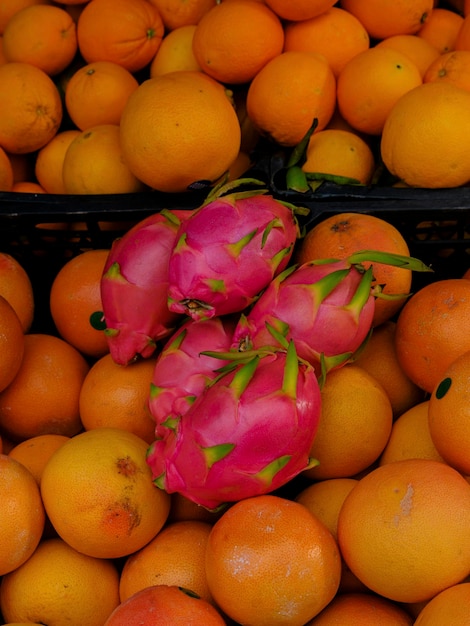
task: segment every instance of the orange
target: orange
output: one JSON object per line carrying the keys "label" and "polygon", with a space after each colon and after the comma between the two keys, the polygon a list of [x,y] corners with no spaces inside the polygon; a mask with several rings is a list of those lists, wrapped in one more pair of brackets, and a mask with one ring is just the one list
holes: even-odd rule
{"label": "orange", "polygon": [[62,173],[65,192],[69,194],[111,194],[132,193],[143,191],[144,185],[130,169],[124,157],[121,142],[120,128],[118,124],[102,124],[84,130],[70,143],[64,155]]}
{"label": "orange", "polygon": [[[217,0],[149,0],[158,10],[163,21],[166,31],[171,31],[184,26],[197,24],[203,16],[206,13],[217,4]],[[165,35],[168,36],[169,32]]]}
{"label": "orange", "polygon": [[62,172],[63,160],[67,149],[70,144],[81,132],[77,129],[70,129],[59,132],[42,148],[38,151],[35,163],[35,174],[37,179],[46,192],[52,194],[64,194],[65,190],[63,181]]}
{"label": "orange", "polygon": [[68,114],[75,125],[81,130],[85,130],[94,126],[104,124],[119,124],[123,109],[130,95],[138,86],[138,81],[132,73],[121,65],[108,61],[96,61],[78,69],[67,82],[65,90],[65,103]]}
{"label": "orange", "polygon": [[380,466],[363,477],[347,496],[340,511],[338,523],[338,540],[343,558],[353,573],[371,590],[391,600],[410,603],[428,600],[447,587],[459,582],[468,574],[470,565],[470,537],[468,531],[470,520],[470,485],[460,473],[442,462],[422,459],[407,459]]}
{"label": "orange", "polygon": [[63,112],[61,99],[58,91],[52,79],[42,70],[28,63],[11,62],[0,66],[0,109],[2,113],[0,120],[0,145],[6,150],[13,153],[29,153],[40,149],[56,134],[61,124]]}
{"label": "orange", "polygon": [[371,182],[375,167],[375,158],[371,148],[357,133],[339,129],[330,128],[312,134],[309,141],[306,152],[306,160],[302,166],[304,172],[315,173],[319,178],[323,174],[331,176],[338,176],[353,179],[359,184],[367,185]]}
{"label": "orange", "polygon": [[356,16],[363,24],[372,39],[383,39],[390,36],[401,34],[413,34],[419,31],[433,9],[433,0],[415,0],[411,2],[407,0],[397,0],[393,2],[386,0],[369,0],[365,3],[361,0],[341,0],[341,7]]}
{"label": "orange", "polygon": [[273,495],[263,495],[242,500],[231,506],[213,526],[209,536],[206,552],[206,572],[209,588],[218,607],[234,621],[255,626],[276,626],[280,625],[301,626],[320,612],[334,597],[338,588],[341,574],[341,559],[335,539],[325,525],[305,507],[299,503]]}
{"label": "orange", "polygon": [[444,462],[443,458],[438,452],[431,437],[428,422],[428,417],[429,399],[417,404],[406,411],[393,423],[391,435],[381,456],[379,464],[383,465],[388,463],[405,459],[416,458],[427,459]]}
{"label": "orange", "polygon": [[213,78],[223,83],[234,84],[246,83],[252,80],[267,63],[282,52],[284,43],[284,32],[281,19],[263,3],[246,0],[234,0],[228,3],[222,2],[210,9],[201,19],[197,25],[193,38],[193,51],[197,62],[204,72]]}
{"label": "orange", "polygon": [[388,320],[382,324],[374,328],[372,334],[365,345],[354,360],[355,363],[367,371],[379,381],[385,390],[391,402],[394,418],[396,418],[415,405],[424,400],[424,392],[407,377],[398,360],[395,345],[396,321]]}
{"label": "orange", "polygon": [[101,279],[106,261],[109,253],[109,249],[98,249],[82,252],[65,263],[53,278],[49,296],[50,313],[56,328],[62,338],[85,355],[99,359],[109,351],[107,340],[103,330],[97,330],[93,322],[93,317],[100,319],[102,310],[101,293]]}
{"label": "orange", "polygon": [[155,537],[166,521],[170,506],[170,496],[153,485],[151,472],[145,460],[148,444],[131,432],[115,428],[99,428],[84,432],[72,438],[56,451],[44,468],[41,480],[41,492],[46,512],[58,535],[76,550],[93,557],[108,559],[126,556],[140,549]]}
{"label": "orange", "polygon": [[283,0],[265,0],[266,4],[282,19],[285,20],[300,21],[313,18],[324,13],[324,12],[328,10],[335,4],[335,0],[291,0],[287,3]]}
{"label": "orange", "polygon": [[94,0],[85,5],[79,16],[77,26],[77,32],[79,51],[87,63],[98,61],[109,61],[117,63],[131,72],[135,72],[144,68],[154,57],[162,40],[164,29],[163,21],[157,8],[146,0]]}
{"label": "orange", "polygon": [[329,372],[322,390],[322,413],[320,423],[309,455],[319,461],[319,465],[307,470],[303,474],[314,480],[332,478],[351,477],[368,468],[380,456],[386,445],[391,432],[393,415],[390,401],[384,389],[374,377],[357,365],[350,364]]}
{"label": "orange", "polygon": [[470,281],[463,279],[454,279],[450,278],[436,281],[422,287],[408,300],[398,317],[395,340],[398,359],[404,371],[412,381],[430,394],[444,377],[446,370],[456,358],[470,349],[470,335],[465,332],[470,316]]}
{"label": "orange", "polygon": [[78,552],[57,537],[42,541],[30,559],[20,567],[3,578],[0,588],[0,601],[4,618],[10,622],[32,619],[39,623],[60,626],[101,626],[110,614],[119,603],[118,589],[119,575],[115,564],[109,560],[92,558]]}
{"label": "orange", "polygon": [[283,146],[294,146],[300,142],[312,125],[314,118],[318,120],[317,131],[323,130],[333,115],[336,102],[336,82],[333,72],[324,56],[310,52],[287,51],[279,55],[266,64],[252,80],[247,93],[247,112],[257,130]]}
{"label": "orange", "polygon": [[316,482],[304,488],[295,498],[295,500],[310,510],[328,529],[336,540],[337,538],[337,527],[339,512],[346,497],[358,481],[354,478],[334,478]]}
{"label": "orange", "polygon": [[400,606],[385,598],[369,593],[347,593],[338,596],[315,618],[305,626],[333,626],[339,624],[348,624],[348,626],[387,626],[412,626],[414,622],[411,616]]}
{"label": "orange", "polygon": [[192,45],[194,33],[196,29],[196,25],[186,25],[177,28],[169,32],[164,38],[158,50],[149,67],[150,77],[159,76],[174,71],[199,71],[201,68],[194,54]]}
{"label": "orange", "polygon": [[0,252],[0,295],[4,297],[11,305],[19,318],[25,333],[30,329],[34,315],[34,295],[31,281],[26,271],[19,261],[9,254],[5,252]]}
{"label": "orange", "polygon": [[428,68],[423,79],[425,83],[430,82],[449,82],[465,90],[470,91],[470,81],[469,77],[470,67],[470,50],[455,50],[450,52],[441,54]]}
{"label": "orange", "polygon": [[[386,120],[393,106],[405,93],[422,84],[421,74],[416,64],[406,55],[393,49],[384,47],[373,47],[362,52],[353,57],[343,68],[338,77],[337,86],[337,100],[339,111],[346,121],[356,130],[373,135],[380,135]],[[357,89],[360,83],[362,88]]]}
{"label": "orange", "polygon": [[120,137],[123,156],[131,171],[148,186],[163,192],[184,192],[193,183],[200,180],[215,181],[225,173],[238,154],[241,140],[241,131],[237,115],[222,85],[200,71],[178,71],[145,80],[130,97],[123,112],[120,125]]}
{"label": "orange", "polygon": [[9,157],[7,153],[0,146],[0,191],[11,191],[13,185],[14,179],[13,168]]}
{"label": "orange", "polygon": [[470,376],[470,352],[465,352],[454,360],[446,370],[430,395],[428,415],[430,436],[437,450],[441,454],[445,461],[463,474],[470,475],[470,464],[467,453],[470,440],[470,431],[468,427],[469,408],[468,407],[470,392],[468,388],[468,383]]}
{"label": "orange", "polygon": [[20,369],[24,353],[24,335],[20,320],[12,306],[3,296],[0,296],[0,351],[1,355],[0,364],[0,392],[4,390],[14,379]]}
{"label": "orange", "polygon": [[470,95],[468,91],[446,82],[435,81],[431,83],[426,83],[407,93],[396,103],[389,115],[384,126],[381,139],[381,155],[386,168],[394,175],[411,187],[438,188],[451,188],[463,185],[470,179],[470,164],[468,157],[470,150],[470,119],[467,113],[470,105]]}
{"label": "orange", "polygon": [[435,7],[420,29],[416,34],[420,38],[426,40],[439,50],[440,53],[445,53],[454,50],[459,32],[464,19],[463,16],[449,9],[441,7]]}
{"label": "orange", "polygon": [[103,626],[151,626],[155,624],[167,624],[173,626],[187,626],[199,624],[206,626],[224,626],[226,623],[220,614],[211,604],[179,586],[155,585],[141,590],[129,598],[115,609]]}
{"label": "orange", "polygon": [[414,625],[417,626],[440,626],[445,623],[453,624],[451,626],[465,626],[468,622],[468,618],[470,611],[470,582],[464,582],[452,586],[442,591],[429,601],[423,608],[418,615]]}
{"label": "orange", "polygon": [[212,525],[199,521],[181,521],[166,525],[164,529],[159,532],[155,538],[140,550],[128,557],[123,566],[120,579],[120,598],[122,603],[139,591],[149,586],[160,584],[180,587],[188,590],[207,601],[213,603],[212,597],[207,584],[205,569],[205,553],[209,535]]}
{"label": "orange", "polygon": [[58,6],[41,4],[28,7],[15,14],[6,25],[3,34],[3,50],[7,61],[29,63],[41,69],[50,76],[55,76],[67,68],[74,58],[78,49],[76,30],[76,25],[71,16],[62,8]]}
{"label": "orange", "polygon": [[38,183],[33,181],[18,181],[13,184],[11,191],[17,193],[26,193],[43,194],[47,193],[45,189]]}
{"label": "orange", "polygon": [[470,50],[470,12],[466,12],[464,18],[464,19],[459,30],[455,44],[455,50]]}
{"label": "orange", "polygon": [[16,445],[9,451],[8,455],[23,464],[31,473],[39,485],[43,469],[49,459],[55,451],[70,438],[64,435],[46,434],[30,438]]}
{"label": "orange", "polygon": [[4,575],[18,568],[31,556],[38,546],[43,532],[45,521],[45,514],[38,486],[32,474],[18,461],[0,453],[0,467],[2,478],[0,489],[3,504],[0,515],[0,532],[2,539],[0,546],[0,575]]}
{"label": "orange", "polygon": [[93,364],[83,383],[80,394],[80,413],[83,426],[87,430],[103,427],[114,427],[132,432],[150,444],[155,440],[155,423],[150,413],[147,405],[150,387],[155,366],[155,358],[143,359],[134,363],[127,367],[115,363],[110,354],[106,354]]}
{"label": "orange", "polygon": [[284,51],[297,51],[314,52],[322,54],[327,60],[336,78],[346,63],[357,54],[369,48],[370,38],[365,28],[356,17],[338,6],[334,6],[319,15],[310,19],[305,19],[298,21],[287,22],[284,27],[285,33]]}
{"label": "orange", "polygon": [[79,413],[79,395],[81,386],[89,367],[83,356],[72,346],[56,336],[38,333],[30,333],[24,336],[24,353],[20,369],[11,384],[0,393],[0,429],[17,442],[42,434],[58,434],[73,436],[82,429]]}
{"label": "orange", "polygon": [[[345,258],[356,252],[372,248],[380,251],[409,256],[409,248],[405,238],[395,226],[380,217],[365,213],[344,211],[328,217],[314,225],[300,242],[297,252],[296,261],[302,263],[317,259]],[[408,295],[411,289],[412,275],[409,270],[384,264],[373,263],[374,285],[381,285],[384,294]],[[405,298],[394,300],[388,300],[377,297],[373,323],[377,326],[390,319],[398,312],[405,302]],[[364,263],[364,267],[369,267],[369,263]]]}
{"label": "orange", "polygon": [[18,12],[22,9],[34,5],[51,4],[50,0],[3,0],[0,6],[0,34],[3,34],[6,25],[10,19],[12,17]]}
{"label": "orange", "polygon": [[439,58],[440,54],[439,50],[433,45],[425,39],[416,35],[396,35],[382,40],[377,43],[375,47],[386,47],[391,48],[406,55],[418,68],[422,78],[432,62]]}

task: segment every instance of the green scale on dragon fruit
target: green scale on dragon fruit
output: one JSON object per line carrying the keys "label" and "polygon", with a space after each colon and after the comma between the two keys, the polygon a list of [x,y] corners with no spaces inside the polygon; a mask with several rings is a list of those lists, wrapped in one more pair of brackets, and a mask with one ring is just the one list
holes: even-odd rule
{"label": "green scale on dragon fruit", "polygon": [[176,424],[188,410],[210,381],[220,374],[217,370],[227,364],[228,360],[222,360],[204,353],[204,351],[227,352],[230,348],[233,332],[238,318],[227,317],[215,317],[207,320],[195,321],[190,318],[170,336],[157,357],[149,393],[148,408],[156,424],[155,437],[160,438],[168,434],[168,429],[174,429]]}
{"label": "green scale on dragon fruit", "polygon": [[208,201],[196,210],[190,218],[181,223],[177,236],[177,242],[169,260],[168,270],[169,288],[168,307],[172,312],[189,315],[192,319],[199,320],[242,311],[250,305],[275,276],[286,268],[292,256],[295,243],[300,234],[296,214],[306,210],[290,206],[265,194],[266,190],[262,189],[257,191],[237,192],[217,197],[209,196]]}
{"label": "green scale on dragon fruit", "polygon": [[112,245],[101,280],[101,293],[104,319],[106,326],[105,332],[111,356],[116,363],[123,365],[130,363],[139,357],[148,358],[154,353],[158,341],[168,336],[180,321],[182,316],[168,310],[167,303],[168,277],[168,261],[175,242],[176,235],[181,223],[191,215],[192,210],[164,210],[148,217],[136,224]]}
{"label": "green scale on dragon fruit", "polygon": [[286,350],[263,350],[243,355],[239,353],[236,358],[219,376],[209,383],[167,436],[154,442],[148,450],[147,462],[152,471],[154,484],[170,493],[178,492],[187,498],[209,509],[215,509],[227,503],[271,492],[281,487],[304,470],[317,462],[310,459],[310,451],[319,423],[321,408],[321,396],[317,377],[311,365],[298,359],[293,341]]}
{"label": "green scale on dragon fruit", "polygon": [[319,375],[324,376],[327,372],[348,362],[367,339],[372,329],[376,297],[405,298],[407,294],[384,295],[380,286],[373,286],[373,264],[366,269],[363,263],[367,261],[386,263],[417,271],[429,271],[428,267],[416,258],[375,251],[360,251],[343,260],[319,260],[288,268],[274,279],[248,312],[241,315],[233,336],[232,348],[239,351],[256,349],[266,345],[285,346],[290,340],[294,341],[299,356],[312,364]]}

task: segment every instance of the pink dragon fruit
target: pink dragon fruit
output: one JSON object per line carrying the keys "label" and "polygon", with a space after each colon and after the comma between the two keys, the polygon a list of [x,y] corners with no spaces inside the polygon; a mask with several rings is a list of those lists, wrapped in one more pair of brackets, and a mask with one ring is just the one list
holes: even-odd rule
{"label": "pink dragon fruit", "polygon": [[371,330],[376,297],[381,297],[380,287],[372,287],[373,267],[365,268],[362,261],[373,261],[398,265],[405,268],[423,271],[428,269],[420,260],[409,257],[373,251],[361,251],[344,260],[317,260],[298,266],[292,266],[276,277],[256,302],[248,314],[241,316],[233,337],[232,349],[243,351],[259,348],[265,345],[281,346],[293,339],[300,358],[307,360],[316,368],[318,374],[325,375],[329,370],[342,365],[349,361],[367,338]]}
{"label": "pink dragon fruit", "polygon": [[155,485],[171,493],[178,492],[193,501],[209,509],[215,509],[226,503],[270,492],[282,486],[301,472],[316,463],[310,459],[309,454],[319,423],[321,407],[321,395],[314,369],[308,364],[299,360],[292,342],[286,350],[254,352],[235,362],[208,385],[167,437],[155,441],[148,450],[147,461],[152,471]]}
{"label": "pink dragon fruit", "polygon": [[290,261],[295,243],[299,235],[299,228],[294,211],[302,212],[302,209],[294,209],[268,195],[263,195],[266,189],[256,191],[238,192],[223,196],[209,196],[207,201],[182,223],[177,235],[177,242],[169,261],[169,309],[180,314],[186,314],[197,320],[238,312],[246,308],[269,283],[275,275],[282,271]]}
{"label": "pink dragon fruit", "polygon": [[165,437],[169,428],[173,428],[176,423],[188,410],[210,381],[218,375],[217,370],[228,362],[202,353],[206,351],[223,352],[229,351],[236,320],[229,317],[217,317],[207,320],[196,321],[189,319],[172,335],[158,355],[150,388],[148,404],[150,412],[156,423],[156,438]]}
{"label": "pink dragon fruit", "polygon": [[111,356],[116,363],[125,365],[139,357],[148,358],[154,353],[157,341],[170,334],[181,317],[177,314],[168,310],[167,303],[168,275],[168,262],[180,224],[191,215],[192,211],[182,209],[173,211],[163,210],[146,218],[135,225],[113,244],[107,259],[101,281],[101,293],[106,334]]}

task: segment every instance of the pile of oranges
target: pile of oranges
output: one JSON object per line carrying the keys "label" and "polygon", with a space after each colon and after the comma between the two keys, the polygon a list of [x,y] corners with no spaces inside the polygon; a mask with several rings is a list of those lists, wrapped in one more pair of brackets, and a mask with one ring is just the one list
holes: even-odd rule
{"label": "pile of oranges", "polygon": [[152,189],[172,193],[185,192],[201,182],[212,184],[228,172],[234,178],[249,170],[262,138],[271,149],[291,149],[301,141],[316,118],[318,124],[308,146],[303,170],[316,177],[329,176],[365,185],[386,180],[415,187],[459,187],[470,181],[469,130],[470,5],[466,0],[398,2],[347,0],[183,0],[63,0],[5,0],[0,8],[0,190],[58,194],[93,194],[130,193]]}
{"label": "pile of oranges", "polygon": [[[240,501],[210,512],[176,493],[170,495],[154,486],[144,457],[155,436],[147,401],[157,354],[123,367],[110,358],[104,333],[89,321],[101,311],[100,280],[109,250],[98,248],[65,260],[49,287],[34,285],[19,261],[6,252],[0,253],[0,468],[0,616],[5,624],[50,624],[54,626],[123,626],[163,624],[328,626],[333,625],[466,625],[470,608],[470,432],[468,427],[470,359],[470,272],[462,266],[459,278],[432,279],[410,296],[412,283],[409,271],[375,263],[374,276],[386,295],[403,294],[409,297],[378,299],[372,334],[364,349],[348,364],[329,373],[322,389],[322,416],[310,454],[320,462],[276,492]],[[355,212],[333,215],[316,224],[298,243],[294,261],[347,256],[374,241],[377,249],[407,255],[407,243],[396,228],[379,217]],[[36,317],[37,296],[47,300],[53,331],[42,329]]]}

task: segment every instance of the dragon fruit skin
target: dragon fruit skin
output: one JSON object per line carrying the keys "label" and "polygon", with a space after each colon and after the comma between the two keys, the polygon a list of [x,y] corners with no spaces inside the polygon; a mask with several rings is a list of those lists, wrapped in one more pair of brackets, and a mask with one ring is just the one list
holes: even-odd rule
{"label": "dragon fruit skin", "polygon": [[320,372],[322,366],[325,371],[344,364],[366,339],[371,329],[375,306],[375,299],[371,285],[372,270],[363,271],[345,259],[320,263],[314,261],[298,266],[294,266],[273,280],[246,316],[242,315],[233,336],[232,350],[256,349],[264,345],[278,345],[269,327],[273,328],[283,340],[293,340],[300,358],[307,360]]}
{"label": "dragon fruit skin", "polygon": [[199,396],[168,437],[155,441],[148,450],[147,463],[151,467],[155,485],[170,493],[179,492],[187,498],[209,509],[215,509],[226,503],[270,492],[282,486],[312,464],[309,454],[319,423],[321,408],[321,396],[318,381],[313,368],[309,364],[299,361],[292,342],[287,351],[277,351],[254,357],[218,378]]}
{"label": "dragon fruit skin", "polygon": [[172,424],[183,416],[210,381],[218,375],[217,370],[227,362],[204,354],[203,351],[225,352],[229,350],[236,320],[229,317],[216,317],[207,320],[195,321],[191,319],[186,320],[181,327],[174,332],[162,349],[157,358],[150,388],[148,404],[149,410],[156,423],[156,438],[163,437],[168,433],[168,423]]}
{"label": "dragon fruit skin", "polygon": [[173,329],[181,316],[169,311],[167,305],[168,273],[168,262],[180,224],[192,214],[191,210],[177,209],[172,211],[164,210],[147,217],[135,225],[120,238],[114,241],[107,259],[101,281],[101,293],[104,320],[106,324],[106,335],[111,356],[117,364],[127,365],[139,357],[148,358],[154,353],[157,341],[167,336]]}
{"label": "dragon fruit skin", "polygon": [[197,209],[190,218],[182,223],[177,236],[177,243],[169,261],[169,292],[168,306],[171,311],[188,315],[195,319],[205,319],[241,311],[251,304],[257,296],[270,282],[274,276],[285,268],[291,259],[294,245],[299,235],[299,228],[292,209],[268,195],[251,195],[247,197],[234,193],[213,200]]}

